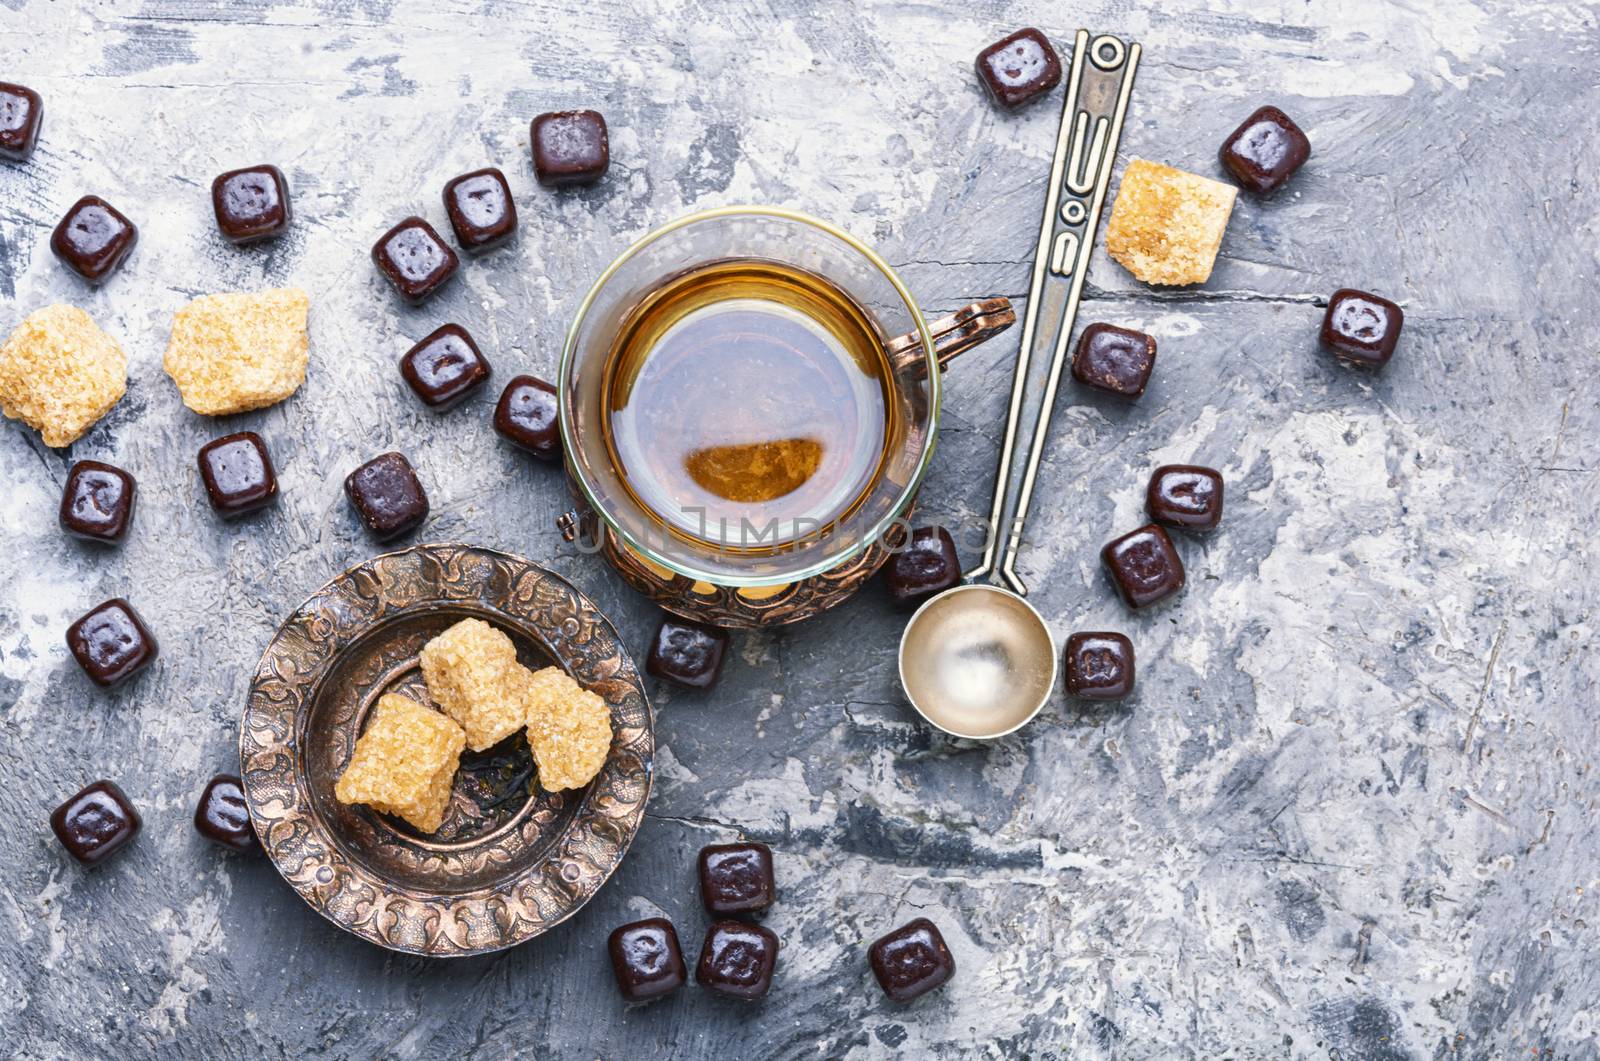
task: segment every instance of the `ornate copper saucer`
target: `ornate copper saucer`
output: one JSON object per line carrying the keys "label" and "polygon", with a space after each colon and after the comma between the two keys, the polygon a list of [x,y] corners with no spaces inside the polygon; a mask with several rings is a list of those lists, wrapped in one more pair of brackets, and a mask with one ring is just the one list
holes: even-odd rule
{"label": "ornate copper saucer", "polygon": [[[590,601],[562,578],[518,557],[463,545],[421,545],[372,559],[343,573],[318,590],[284,622],[265,651],[251,685],[241,728],[242,777],[254,826],[273,865],[314,910],[349,932],[394,951],[460,957],[499,950],[533,938],[577,912],[617,868],[639,827],[650,788],[654,743],[651,712],[639,675],[615,630]],[[610,704],[615,734],[610,756],[600,774],[582,791],[550,795],[531,783],[533,762],[520,735],[486,752],[464,755],[444,824],[434,835],[415,834],[404,822],[334,800],[333,785],[347,763],[368,711],[385,692],[405,692],[426,701],[416,658],[424,642],[451,624],[473,615],[506,631],[527,666],[560,665]]]}

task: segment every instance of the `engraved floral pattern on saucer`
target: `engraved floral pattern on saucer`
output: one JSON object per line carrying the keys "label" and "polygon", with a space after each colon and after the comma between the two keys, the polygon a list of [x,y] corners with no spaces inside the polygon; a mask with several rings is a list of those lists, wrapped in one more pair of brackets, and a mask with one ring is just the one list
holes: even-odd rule
{"label": "engraved floral pattern on saucer", "polygon": [[[312,908],[343,929],[388,949],[435,956],[460,956],[497,951],[535,937],[579,910],[619,866],[640,824],[651,784],[654,743],[651,712],[638,671],[615,630],[589,600],[562,578],[521,558],[464,544],[417,545],[355,566],[320,588],[283,623],[262,656],[251,685],[240,733],[242,775],[252,821],[271,862]],[[444,824],[434,835],[417,834],[402,821],[335,801],[332,787],[347,763],[366,716],[381,695],[395,691],[427,702],[416,658],[426,640],[466,616],[484,619],[509,634],[526,666],[560,665],[609,704],[615,733],[609,758],[597,777],[583,790],[551,794],[532,784],[533,763],[520,733],[486,752],[464,755]]]}

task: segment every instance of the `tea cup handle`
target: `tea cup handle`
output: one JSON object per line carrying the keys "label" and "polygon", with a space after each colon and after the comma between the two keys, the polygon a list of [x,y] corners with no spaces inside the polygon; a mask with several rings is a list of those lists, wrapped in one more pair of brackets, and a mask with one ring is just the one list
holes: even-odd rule
{"label": "tea cup handle", "polygon": [[[1001,296],[973,303],[955,312],[930,323],[929,328],[940,369],[944,370],[951,359],[1001,333],[1016,323],[1016,315],[1008,298]],[[894,375],[908,374],[919,379],[925,370],[920,337],[917,333],[907,333],[890,341],[886,348]]]}

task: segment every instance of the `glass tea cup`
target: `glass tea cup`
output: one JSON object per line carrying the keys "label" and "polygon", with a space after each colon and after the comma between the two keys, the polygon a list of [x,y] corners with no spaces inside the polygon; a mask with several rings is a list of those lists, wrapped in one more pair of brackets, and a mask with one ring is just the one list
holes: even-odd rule
{"label": "glass tea cup", "polygon": [[[905,285],[875,252],[838,227],[791,210],[768,207],[729,207],[695,214],[658,228],[631,246],[605,270],[581,302],[564,344],[558,376],[559,419],[568,472],[580,497],[609,532],[650,565],[701,584],[728,587],[773,587],[799,582],[850,563],[876,544],[895,541],[928,467],[937,436],[942,363],[1008,327],[1015,317],[1004,298],[978,303],[929,326]],[[821,277],[860,309],[883,348],[888,432],[876,472],[844,515],[797,512],[776,524],[730,526],[726,517],[696,526],[667,518],[638,499],[604,436],[609,403],[607,372],[620,334],[641,303],[678,278],[721,262],[768,262]]]}

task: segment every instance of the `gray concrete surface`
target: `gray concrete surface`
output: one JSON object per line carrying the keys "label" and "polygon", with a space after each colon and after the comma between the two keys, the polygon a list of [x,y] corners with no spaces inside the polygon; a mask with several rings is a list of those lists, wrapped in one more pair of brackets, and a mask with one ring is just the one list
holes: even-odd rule
{"label": "gray concrete surface", "polygon": [[[53,452],[15,423],[0,424],[0,1040],[15,1057],[1102,1057],[1575,1058],[1600,1056],[1595,682],[1600,429],[1594,289],[1600,233],[1597,8],[1564,2],[967,2],[320,3],[0,1],[0,73],[45,95],[44,140],[29,165],[0,165],[0,325],[61,299],[86,308],[131,355],[127,398],[71,451]],[[981,46],[1027,23],[1065,44],[1079,23],[1147,44],[1123,151],[1216,175],[1215,146],[1258,103],[1278,102],[1310,131],[1315,157],[1276,201],[1239,201],[1214,279],[1201,290],[1148,292],[1099,255],[1084,316],[1152,330],[1162,347],[1153,387],[1132,407],[1065,392],[1023,567],[1058,638],[1080,627],[1127,630],[1140,652],[1139,695],[1109,711],[1054,700],[1032,727],[989,748],[938,738],[900,702],[893,657],[901,622],[876,587],[820,622],[740,639],[726,677],[709,696],[656,690],[660,782],[632,856],[595,902],[551,936],[499,956],[444,964],[394,956],[340,934],[306,908],[267,865],[210,849],[187,822],[206,777],[233,764],[246,677],[276,623],[326,577],[376,551],[348,513],[339,483],[353,465],[391,446],[411,454],[435,502],[425,538],[471,540],[548,562],[594,596],[641,651],[655,616],[604,568],[557,541],[549,522],[565,501],[560,477],[499,445],[487,427],[492,395],[436,417],[408,395],[393,363],[411,340],[452,319],[477,335],[500,375],[551,371],[575,300],[612,255],[652,226],[699,207],[750,201],[787,204],[836,221],[877,245],[933,312],[991,293],[1023,295],[1056,105],[1003,116],[982,97],[970,63]],[[694,948],[706,924],[691,878],[696,849],[741,834],[776,847],[783,899],[767,921],[785,941],[776,987],[764,1004],[742,1008],[692,988],[644,1010],[619,1004],[601,950],[620,921],[665,911]],[[267,411],[214,422],[187,413],[159,366],[171,311],[197,293],[292,283],[312,292],[312,370],[299,395]],[[523,217],[518,247],[470,264],[450,292],[418,311],[401,307],[366,258],[374,237],[413,210],[443,226],[439,189],[450,176],[490,162],[507,170]],[[1210,539],[1179,542],[1192,578],[1179,604],[1147,616],[1126,614],[1098,571],[1097,546],[1135,524],[1150,467],[1190,457],[1223,469],[1230,487],[1226,524]],[[957,521],[985,512],[1015,333],[954,366],[926,512]],[[124,692],[96,692],[65,655],[63,628],[111,594],[129,595],[163,640],[160,665]],[[264,518],[224,525],[203,504],[192,455],[208,436],[248,427],[266,436],[282,471],[283,502]],[[95,873],[70,865],[44,823],[57,801],[102,774],[120,779],[147,817],[139,843]],[[58,533],[53,510],[70,460],[92,456],[132,468],[143,487],[133,538],[121,549],[88,548]],[[533,184],[525,129],[538,111],[596,105],[612,123],[613,170],[599,187],[553,194]],[[1400,353],[1382,376],[1340,368],[1314,345],[1323,299],[1344,284],[1389,294],[1408,312]],[[869,977],[864,943],[917,913],[940,923],[961,965],[948,989],[905,1009],[886,1003]],[[216,172],[264,160],[289,173],[297,219],[286,239],[240,251],[214,233],[206,190]],[[52,259],[48,231],[83,192],[103,194],[142,226],[142,244],[120,276],[91,292]]]}

